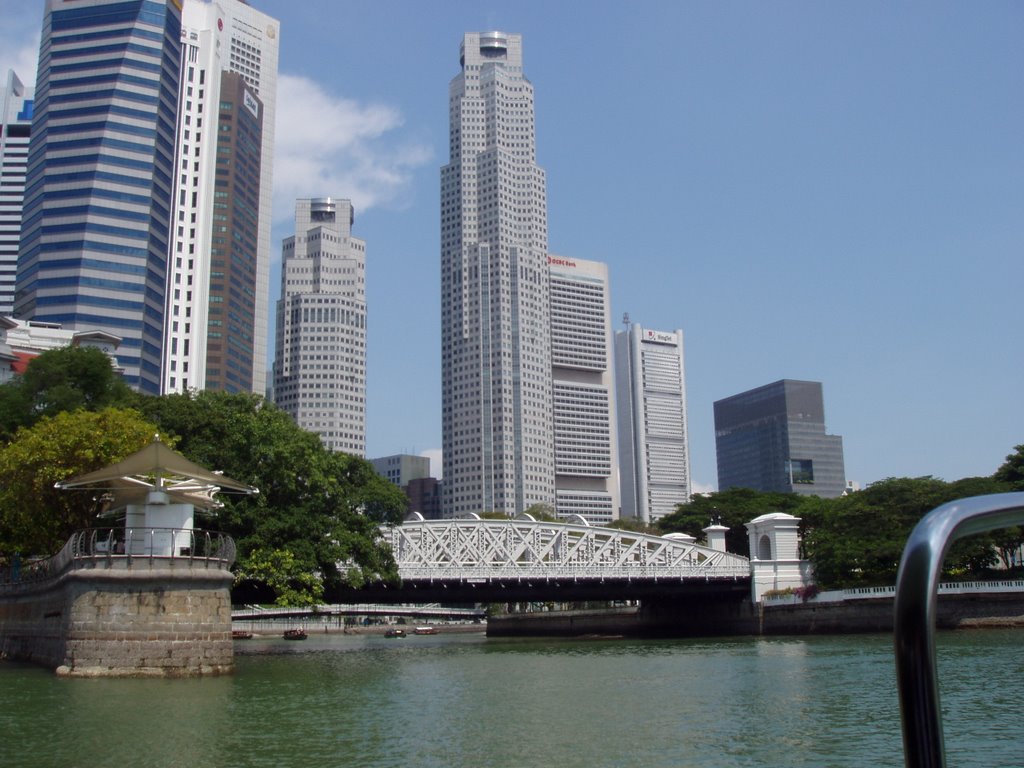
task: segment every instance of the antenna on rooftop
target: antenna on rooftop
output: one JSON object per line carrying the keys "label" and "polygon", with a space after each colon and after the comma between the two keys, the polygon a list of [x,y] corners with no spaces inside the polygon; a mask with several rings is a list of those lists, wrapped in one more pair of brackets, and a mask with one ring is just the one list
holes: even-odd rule
{"label": "antenna on rooftop", "polygon": [[631,325],[631,320],[628,312],[624,312],[622,320],[623,324],[628,327]]}

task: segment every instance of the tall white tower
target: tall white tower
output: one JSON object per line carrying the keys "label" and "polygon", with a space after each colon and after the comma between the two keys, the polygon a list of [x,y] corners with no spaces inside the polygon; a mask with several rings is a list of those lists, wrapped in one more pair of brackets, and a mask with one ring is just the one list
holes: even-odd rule
{"label": "tall white tower", "polygon": [[495,32],[465,34],[460,53],[461,72],[449,83],[450,161],[441,171],[442,369],[444,493],[444,513],[447,517],[468,512],[497,511],[512,515],[538,503],[555,506],[555,491],[545,174],[536,162],[533,85],[523,76],[521,35]]}
{"label": "tall white tower", "polygon": [[258,179],[254,181],[258,198],[251,235],[256,251],[253,295],[242,313],[253,316],[252,333],[243,338],[224,339],[224,344],[243,345],[253,360],[250,389],[263,395],[266,383],[272,172],[280,22],[239,0],[186,0],[183,7],[181,35],[182,55],[174,203],[168,265],[168,303],[165,321],[162,373],[163,393],[205,388],[207,384],[207,348],[211,274],[225,270],[211,265],[227,239],[241,233],[227,231],[225,211],[231,204],[223,190],[217,190],[219,149],[222,71],[237,73],[254,96],[242,104],[257,114],[261,122]]}
{"label": "tall white tower", "polygon": [[550,274],[552,357],[553,368],[556,501],[555,508],[559,518],[577,514],[596,524],[608,523],[619,517],[618,450],[616,431],[608,269],[605,263],[551,255],[548,259]]}
{"label": "tall white tower", "polygon": [[628,330],[615,334],[616,392],[618,403],[620,474],[623,516],[635,517],[646,523],[652,523],[675,511],[676,505],[689,502],[691,493],[687,422],[683,334],[681,330],[670,332],[654,331],[633,323]]}
{"label": "tall white tower", "polygon": [[296,201],[295,235],[284,240],[282,250],[281,298],[277,302],[276,357],[274,364],[274,403],[290,414],[300,427],[318,433],[327,448],[361,456],[365,454],[366,356],[365,242],[350,235],[355,213],[349,200],[319,198]]}
{"label": "tall white tower", "polygon": [[5,85],[0,90],[0,316],[12,315],[13,310],[23,200],[32,115],[34,88],[24,86],[14,71],[10,70],[7,74]]}

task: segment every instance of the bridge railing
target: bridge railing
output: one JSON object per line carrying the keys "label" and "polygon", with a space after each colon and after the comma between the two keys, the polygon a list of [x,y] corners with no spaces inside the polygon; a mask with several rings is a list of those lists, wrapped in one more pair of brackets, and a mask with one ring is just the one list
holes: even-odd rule
{"label": "bridge railing", "polygon": [[[783,605],[801,603],[821,603],[842,602],[848,600],[881,599],[894,599],[896,594],[896,586],[850,588],[841,590],[822,591],[813,596],[807,597],[794,593],[766,595],[762,598],[766,605]],[[1005,580],[958,582],[943,582],[938,584],[938,594],[943,595],[1010,593],[1024,592],[1024,580],[1012,579]]]}
{"label": "bridge railing", "polygon": [[75,532],[56,555],[43,559],[14,564],[0,571],[0,588],[9,588],[43,582],[57,577],[67,571],[79,568],[97,568],[124,569],[145,565],[151,567],[158,563],[179,563],[193,567],[228,569],[233,563],[237,554],[233,539],[224,533],[191,528],[122,528],[91,528]]}
{"label": "bridge railing", "polygon": [[750,577],[749,568],[741,565],[727,566],[718,565],[713,571],[700,566],[667,568],[660,566],[631,565],[627,566],[576,566],[540,564],[536,565],[454,566],[401,566],[399,572],[402,579],[424,581],[450,581],[467,582],[496,580],[549,581],[619,579],[671,580],[680,579],[746,579]]}

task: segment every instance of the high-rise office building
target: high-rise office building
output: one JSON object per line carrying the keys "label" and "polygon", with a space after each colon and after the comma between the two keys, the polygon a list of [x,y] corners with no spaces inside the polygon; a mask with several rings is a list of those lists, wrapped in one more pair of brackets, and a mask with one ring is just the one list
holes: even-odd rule
{"label": "high-rise office building", "polygon": [[46,0],[26,180],[14,312],[18,318],[60,323],[67,329],[98,329],[123,338],[117,354],[129,383],[145,393],[159,394],[169,228],[174,170],[177,104],[180,67],[180,1],[169,0]]}
{"label": "high-rise office building", "polygon": [[620,479],[623,517],[635,517],[646,523],[652,523],[675,511],[676,505],[690,502],[691,489],[683,335],[681,329],[673,332],[654,331],[633,323],[627,331],[617,332],[615,340],[617,409],[619,424]]}
{"label": "high-rise office building", "polygon": [[[252,8],[242,0],[188,0],[184,6],[182,28],[182,63],[174,201],[163,368],[163,392],[177,392],[193,389],[251,390],[263,395],[266,380],[267,312],[270,253],[270,204],[279,32],[278,21]],[[235,286],[229,305],[221,301],[228,286]]]}
{"label": "high-rise office building", "polygon": [[742,488],[773,492],[787,492],[831,498],[841,496],[846,488],[842,438],[826,434],[822,385],[818,382],[791,380],[782,380],[714,402],[714,415],[719,489]]}
{"label": "high-rise office building", "polygon": [[371,463],[377,473],[399,487],[403,487],[409,484],[412,480],[425,478],[430,476],[430,457],[406,454],[397,454],[389,456],[370,459]]}
{"label": "high-rise office building", "polygon": [[213,195],[213,232],[210,255],[209,313],[207,323],[205,388],[230,392],[252,391],[255,370],[264,368],[265,361],[254,359],[255,322],[258,264],[259,179],[261,174],[262,104],[238,73],[223,72],[219,108],[217,151],[217,178]]}
{"label": "high-rise office building", "polygon": [[291,415],[300,427],[318,433],[327,448],[361,456],[365,455],[366,361],[365,242],[351,236],[354,214],[350,201],[334,198],[317,198],[296,201],[295,234],[284,241],[282,251],[281,298],[277,302],[276,357],[274,364],[274,395],[276,404]]}
{"label": "high-rise office building", "polygon": [[448,516],[471,512],[496,511],[514,515],[535,504],[555,505],[554,445],[545,176],[536,159],[533,85],[523,76],[521,35],[495,32],[465,34],[460,51],[461,72],[449,83],[450,160],[441,170],[442,406],[444,514]]}
{"label": "high-rise office building", "polygon": [[599,262],[549,255],[551,336],[553,373],[556,514],[563,518],[577,513],[596,525],[610,522],[619,517],[618,450],[616,431],[608,266]]}
{"label": "high-rise office building", "polygon": [[7,73],[6,82],[0,94],[0,316],[10,316],[13,311],[15,283],[22,215],[25,179],[33,106],[33,88],[24,86],[13,70]]}

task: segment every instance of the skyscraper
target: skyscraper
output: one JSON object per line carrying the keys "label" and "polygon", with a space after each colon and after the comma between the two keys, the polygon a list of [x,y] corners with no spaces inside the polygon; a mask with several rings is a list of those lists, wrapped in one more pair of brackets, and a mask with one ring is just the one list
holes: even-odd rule
{"label": "skyscraper", "polygon": [[66,329],[99,329],[123,338],[117,355],[129,383],[146,393],[159,394],[169,228],[180,61],[180,1],[171,0],[46,0],[26,181],[14,311],[18,318],[61,323]]}
{"label": "skyscraper", "polygon": [[599,262],[550,255],[548,259],[550,278],[550,304],[553,374],[556,511],[561,518],[577,513],[593,523],[607,523],[619,517],[618,448],[616,434],[608,266]]}
{"label": "skyscraper", "polygon": [[691,491],[683,336],[682,331],[666,332],[647,329],[633,323],[627,331],[616,332],[615,342],[616,370],[616,394],[618,402],[620,473],[623,516],[636,517],[647,524],[675,511],[676,504],[689,503]]}
{"label": "skyscraper", "polygon": [[319,434],[325,447],[361,456],[365,455],[366,347],[365,242],[350,235],[355,215],[350,201],[334,198],[317,198],[296,201],[295,235],[284,240],[282,251],[281,297],[277,303],[276,354],[274,365],[274,403],[290,414],[300,427]]}
{"label": "skyscraper", "polygon": [[762,491],[787,492],[831,498],[841,496],[846,487],[842,437],[826,435],[822,386],[818,381],[781,380],[714,402],[714,412],[719,489],[746,488]]}
{"label": "skyscraper", "polygon": [[[183,49],[174,204],[163,365],[163,392],[178,392],[193,388],[264,391],[270,249],[269,220],[278,51],[279,22],[240,0],[190,0],[184,5],[181,40]],[[233,284],[237,289],[228,308],[217,288]]]}
{"label": "skyscraper", "polygon": [[0,93],[0,316],[12,315],[13,310],[16,272],[21,224],[26,170],[33,105],[33,88],[26,88],[14,71],[8,71],[5,85]]}
{"label": "skyscraper", "polygon": [[536,162],[533,86],[523,75],[521,35],[495,32],[465,34],[460,53],[461,72],[449,83],[450,160],[441,170],[442,406],[445,515],[494,510],[514,515],[537,503],[555,505],[552,369],[550,332],[545,175]]}
{"label": "skyscraper", "polygon": [[258,266],[258,234],[263,116],[262,103],[239,74],[225,71],[221,75],[217,147],[217,177],[213,194],[213,231],[210,254],[209,314],[207,323],[205,388],[230,392],[252,391],[255,371],[265,367],[265,359],[254,359],[255,322]]}

